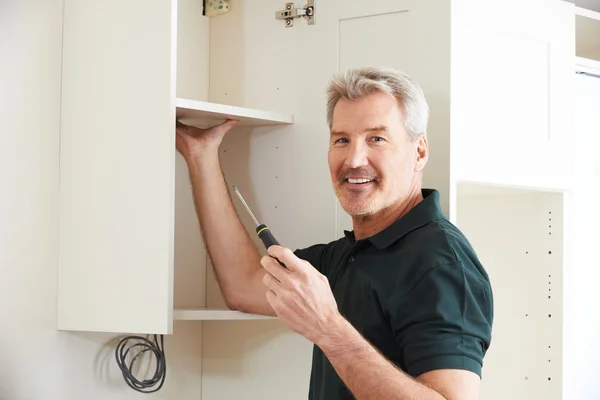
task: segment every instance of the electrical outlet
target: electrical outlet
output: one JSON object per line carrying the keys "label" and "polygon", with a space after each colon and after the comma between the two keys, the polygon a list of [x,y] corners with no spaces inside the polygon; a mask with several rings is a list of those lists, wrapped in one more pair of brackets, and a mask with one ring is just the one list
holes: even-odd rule
{"label": "electrical outlet", "polygon": [[204,0],[204,15],[209,18],[220,14],[226,13],[230,11],[229,0]]}

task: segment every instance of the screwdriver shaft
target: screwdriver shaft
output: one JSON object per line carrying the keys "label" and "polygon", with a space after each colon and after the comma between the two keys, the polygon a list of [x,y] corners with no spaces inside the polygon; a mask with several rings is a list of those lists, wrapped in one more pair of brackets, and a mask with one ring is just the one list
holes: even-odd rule
{"label": "screwdriver shaft", "polygon": [[251,210],[241,194],[235,185],[233,185],[234,190],[236,194],[248,212],[257,226],[261,224],[259,222]]}
{"label": "screwdriver shaft", "polygon": [[[254,221],[257,226],[256,231],[257,235],[263,243],[266,249],[268,249],[272,246],[275,245],[279,246],[280,245],[272,233],[269,227],[268,228],[265,224],[261,224],[254,215],[250,208],[239,191],[235,185],[232,186],[237,195],[239,199],[246,209]],[[278,258],[272,257],[277,260],[279,264],[285,268],[287,268],[284,263],[277,259]]]}

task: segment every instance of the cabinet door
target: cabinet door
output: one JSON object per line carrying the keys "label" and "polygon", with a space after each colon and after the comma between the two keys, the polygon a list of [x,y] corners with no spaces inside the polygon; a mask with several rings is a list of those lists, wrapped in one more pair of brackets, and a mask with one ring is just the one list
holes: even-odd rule
{"label": "cabinet door", "polygon": [[58,292],[58,328],[68,330],[155,333],[170,333],[172,328],[174,164],[175,158],[175,0],[150,3],[139,0],[65,0],[60,159],[60,190]]}
{"label": "cabinet door", "polygon": [[496,2],[477,0],[454,1],[452,35],[452,166],[454,178],[458,180],[542,188],[560,189],[569,186],[572,129],[571,115],[574,44],[574,21],[572,4],[554,0],[544,0]]}
{"label": "cabinet door", "polygon": [[[341,1],[337,20],[339,38],[336,51],[338,71],[343,71],[348,68],[370,65],[392,67],[409,74],[423,89],[431,112],[428,127],[428,134],[431,151],[431,155],[424,173],[423,186],[437,188],[440,192],[440,203],[445,213],[450,214],[450,147],[451,143],[450,126],[450,54],[451,2],[447,0],[432,0],[428,1],[412,0],[380,0],[367,3],[358,1]],[[345,229],[352,230],[352,220],[338,203],[337,208],[337,234],[342,235]]]}

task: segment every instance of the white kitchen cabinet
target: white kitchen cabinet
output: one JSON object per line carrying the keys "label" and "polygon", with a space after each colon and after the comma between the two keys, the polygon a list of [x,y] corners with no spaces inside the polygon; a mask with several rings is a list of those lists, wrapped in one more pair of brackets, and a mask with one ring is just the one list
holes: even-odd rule
{"label": "white kitchen cabinet", "polygon": [[[332,192],[327,162],[326,86],[333,73],[359,65],[386,65],[406,71],[422,85],[432,110],[429,129],[431,156],[425,175],[425,186],[440,189],[443,210],[467,233],[492,278],[497,314],[492,347],[484,368],[484,399],[560,399],[562,335],[563,210],[572,175],[571,133],[575,50],[575,6],[559,1],[419,0],[315,1],[313,23],[299,18],[289,27],[274,15],[285,8],[285,2],[229,0],[230,11],[209,18],[202,15],[202,1],[190,0],[160,2],[65,0],[62,97],[58,327],[65,330],[178,334],[174,324],[198,324],[203,342],[202,379],[203,399],[243,398],[306,399],[312,345],[286,329],[277,319],[226,310],[202,241],[191,196],[185,164],[175,150],[175,118],[207,126],[233,114],[244,121],[227,135],[219,153],[228,186],[236,184],[261,222],[267,223],[284,246],[296,248],[337,239],[351,224]],[[234,204],[252,237],[254,224],[234,196]],[[509,357],[515,368],[505,368]]]}
{"label": "white kitchen cabinet", "polygon": [[451,124],[453,145],[451,166],[454,180],[542,189],[566,189],[570,178],[570,159],[564,156],[570,153],[570,135],[572,120],[574,33],[573,6],[568,3],[539,0],[496,2],[471,0],[456,3],[454,11],[452,62]]}
{"label": "white kitchen cabinet", "polygon": [[[181,264],[193,275],[184,277],[203,291],[203,273],[206,263],[201,241],[192,228],[184,232],[187,223],[195,221],[192,207],[177,226],[184,209],[185,181],[180,181],[181,170],[176,171],[174,123],[177,115],[183,122],[210,125],[230,115],[240,119],[240,126],[264,126],[292,124],[292,113],[252,109],[208,102],[208,21],[202,15],[202,2],[162,2],[151,6],[141,1],[119,2],[67,1],[65,5],[64,29],[61,146],[58,326],[64,330],[171,333],[174,314],[175,263],[181,255]],[[222,315],[214,310],[207,314],[195,312],[195,317],[242,318],[246,316],[228,313]],[[186,248],[180,244],[192,239],[197,241]],[[176,242],[178,234],[188,236]]]}

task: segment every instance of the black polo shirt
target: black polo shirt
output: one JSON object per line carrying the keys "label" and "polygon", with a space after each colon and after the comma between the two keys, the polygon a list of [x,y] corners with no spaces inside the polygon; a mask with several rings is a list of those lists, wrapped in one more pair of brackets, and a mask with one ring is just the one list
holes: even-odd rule
{"label": "black polo shirt", "polygon": [[[389,360],[413,377],[428,371],[447,368],[469,370],[481,375],[483,358],[490,344],[493,315],[493,298],[489,279],[474,250],[462,232],[444,217],[439,205],[439,192],[431,189],[423,189],[423,200],[395,223],[372,237],[356,241],[352,232],[345,232],[345,237],[328,244],[320,244],[295,251],[296,255],[306,260],[328,278],[341,314],[373,345]],[[318,345],[314,346],[309,398],[327,400],[354,399]]]}

